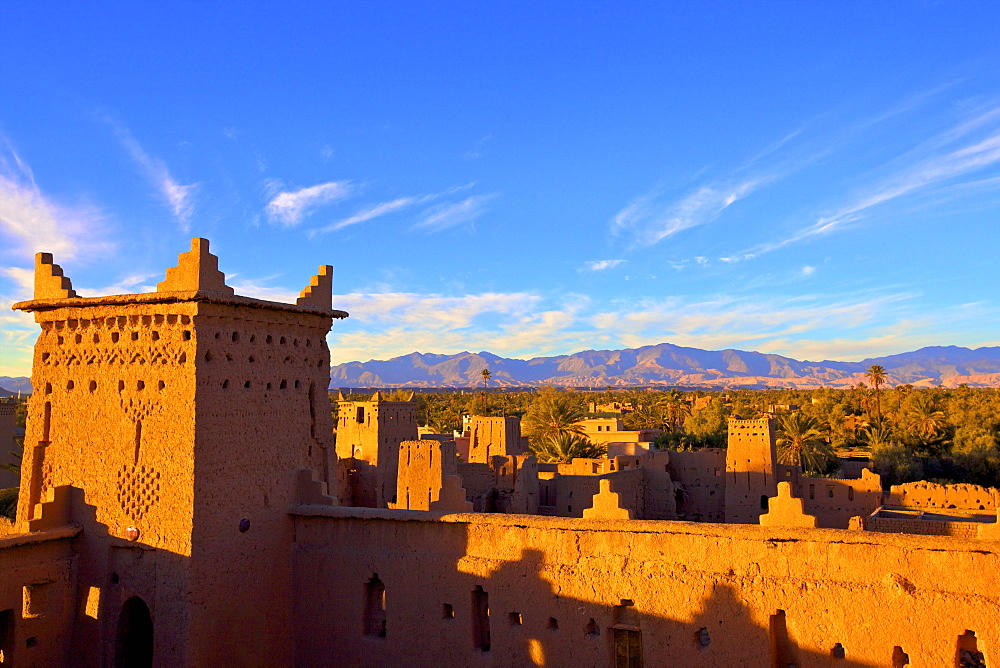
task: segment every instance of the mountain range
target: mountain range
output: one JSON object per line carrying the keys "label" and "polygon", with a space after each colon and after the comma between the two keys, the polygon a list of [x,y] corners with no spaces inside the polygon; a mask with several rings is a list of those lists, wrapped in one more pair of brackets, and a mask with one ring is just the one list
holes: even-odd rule
{"label": "mountain range", "polygon": [[[888,385],[909,384],[920,387],[968,385],[974,387],[1000,387],[1000,346],[974,349],[954,346],[925,347],[915,351],[852,362],[828,361],[801,361],[778,355],[729,349],[712,351],[663,343],[631,349],[591,351],[525,360],[502,357],[485,351],[477,353],[465,352],[449,355],[417,352],[387,360],[345,363],[331,367],[331,388],[455,388],[482,387],[482,369],[490,369],[490,387],[527,387],[547,385],[582,388],[654,386],[713,389],[746,388],[787,388],[846,387],[865,380],[864,371],[875,363],[888,370]],[[31,393],[30,378],[0,376],[0,396]]]}
{"label": "mountain range", "polygon": [[651,386],[703,388],[844,387],[863,381],[865,370],[876,363],[888,370],[889,384],[911,384],[918,387],[953,386],[964,383],[970,386],[1000,387],[1000,347],[967,348],[954,346],[927,347],[911,352],[865,359],[857,362],[823,361],[819,362],[801,361],[778,355],[729,349],[711,351],[663,343],[633,349],[589,351],[526,360],[506,358],[486,352],[446,355],[417,352],[391,359],[341,364],[331,367],[331,386],[375,388],[392,387],[482,387],[482,369],[490,369],[489,385],[496,387],[516,387],[550,385],[584,388]]}

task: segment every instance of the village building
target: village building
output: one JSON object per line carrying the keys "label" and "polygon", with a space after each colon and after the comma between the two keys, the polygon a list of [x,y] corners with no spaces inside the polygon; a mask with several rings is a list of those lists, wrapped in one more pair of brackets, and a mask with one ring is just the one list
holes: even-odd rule
{"label": "village building", "polygon": [[[13,455],[19,450],[17,440],[23,436],[23,432],[17,426],[17,411],[18,401],[11,397],[0,397],[0,464],[15,465],[19,463]],[[17,487],[19,482],[19,476],[11,471],[0,469],[0,489],[5,489]]]}
{"label": "village building", "polygon": [[[332,270],[324,265],[293,305],[235,296],[203,239],[196,239],[153,293],[80,298],[49,254],[36,257],[35,297],[14,307],[32,313],[42,330],[35,347],[19,510],[15,522],[0,522],[0,662],[5,665],[293,665],[297,666],[722,665],[958,665],[966,657],[1000,660],[1000,534],[995,523],[981,523],[976,537],[824,530],[792,475],[774,462],[772,424],[768,419],[735,421],[729,454],[656,453],[572,462],[549,472],[518,450],[505,423],[477,447],[476,461],[460,462],[452,443],[417,438],[411,403],[373,400],[340,407],[335,445],[328,399],[329,363],[326,336],[334,321],[348,314],[332,309]],[[696,478],[700,487],[685,499],[722,499],[721,521],[696,523],[639,517],[673,511],[679,490]],[[511,492],[503,512],[472,512],[487,483]],[[573,498],[572,517],[544,516],[541,484],[556,479],[556,509]],[[918,491],[903,490],[894,501],[908,504]]]}
{"label": "village building", "polygon": [[662,430],[654,429],[626,430],[622,418],[588,418],[575,423],[582,429],[582,433],[593,445],[605,445],[613,443],[641,443],[648,444],[655,440]]}

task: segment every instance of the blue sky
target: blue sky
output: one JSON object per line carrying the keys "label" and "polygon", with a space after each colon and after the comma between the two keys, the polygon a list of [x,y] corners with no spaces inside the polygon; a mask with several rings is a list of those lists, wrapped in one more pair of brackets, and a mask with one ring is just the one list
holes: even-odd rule
{"label": "blue sky", "polygon": [[35,328],[29,316],[8,310],[12,302],[29,297],[33,252],[52,251],[82,295],[151,291],[193,236],[208,237],[236,293],[283,301],[293,298],[321,263],[335,266],[335,305],[352,313],[329,338],[333,364],[423,352],[479,351],[522,357],[659,343],[760,350],[805,359],[859,359],[932,345],[1000,345],[996,272],[1000,203],[1000,4],[993,2],[578,2],[76,3],[4,2],[0,32],[0,375],[28,375]]}

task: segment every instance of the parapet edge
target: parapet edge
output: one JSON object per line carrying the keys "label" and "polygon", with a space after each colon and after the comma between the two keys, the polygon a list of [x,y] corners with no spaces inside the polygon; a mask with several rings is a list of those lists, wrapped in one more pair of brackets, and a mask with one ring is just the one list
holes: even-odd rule
{"label": "parapet edge", "polygon": [[334,309],[317,308],[313,306],[282,303],[241,296],[199,291],[191,292],[157,292],[91,297],[79,297],[48,299],[37,299],[18,302],[12,305],[12,310],[20,310],[28,312],[45,311],[69,307],[83,307],[90,306],[195,302],[208,303],[301,313],[331,317],[335,319],[343,319],[349,316],[348,312]]}

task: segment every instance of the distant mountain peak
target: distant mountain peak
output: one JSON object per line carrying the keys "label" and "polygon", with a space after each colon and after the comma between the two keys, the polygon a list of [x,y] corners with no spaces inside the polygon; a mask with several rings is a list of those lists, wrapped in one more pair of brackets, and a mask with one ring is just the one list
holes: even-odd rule
{"label": "distant mountain peak", "polygon": [[1000,387],[1000,347],[984,347],[974,350],[958,346],[930,346],[914,351],[854,362],[822,361],[801,361],[779,355],[733,349],[710,351],[664,342],[640,347],[612,350],[586,350],[571,354],[532,358],[527,360],[502,357],[488,351],[447,354],[413,353],[388,360],[373,360],[365,363],[355,362],[333,366],[331,384],[335,387],[474,387],[482,385],[482,368],[489,368],[493,376],[490,381],[493,386],[532,386],[551,385],[586,388],[613,386],[665,386],[720,388],[736,388],[850,386],[864,380],[864,371],[873,364],[880,364],[887,369],[891,384],[907,383],[919,386],[968,384],[972,386]]}

